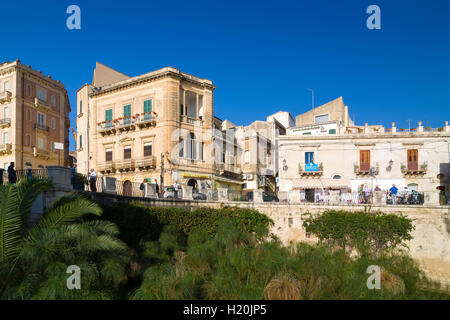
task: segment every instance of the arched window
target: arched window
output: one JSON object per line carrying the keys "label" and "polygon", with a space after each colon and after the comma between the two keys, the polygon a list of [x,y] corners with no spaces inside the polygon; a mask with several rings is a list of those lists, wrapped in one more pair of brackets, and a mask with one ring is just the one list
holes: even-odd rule
{"label": "arched window", "polygon": [[343,178],[339,175],[335,175],[334,174],[333,179],[337,179],[336,180]]}

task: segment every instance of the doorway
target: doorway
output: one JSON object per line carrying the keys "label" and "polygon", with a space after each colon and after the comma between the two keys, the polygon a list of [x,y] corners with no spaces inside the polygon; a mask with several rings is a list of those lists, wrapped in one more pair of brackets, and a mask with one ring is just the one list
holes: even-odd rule
{"label": "doorway", "polygon": [[131,197],[132,195],[132,185],[131,181],[125,181],[123,184],[123,195],[126,196]]}
{"label": "doorway", "polygon": [[192,187],[194,192],[195,191],[197,190],[197,181],[194,179],[189,179],[187,185]]}
{"label": "doorway", "polygon": [[314,203],[315,197],[315,189],[305,189],[305,201],[309,203]]}

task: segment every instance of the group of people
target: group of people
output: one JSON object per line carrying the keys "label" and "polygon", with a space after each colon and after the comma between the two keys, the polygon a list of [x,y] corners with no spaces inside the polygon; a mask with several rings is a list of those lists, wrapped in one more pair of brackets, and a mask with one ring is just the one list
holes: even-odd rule
{"label": "group of people", "polygon": [[[362,184],[359,190],[360,202],[361,203],[371,203],[372,190],[366,185]],[[380,190],[378,186],[378,184],[375,189],[375,191],[379,191]]]}
{"label": "group of people", "polygon": [[[10,162],[10,164],[7,169],[8,182],[11,183],[16,183],[17,181],[17,172],[15,169],[15,164],[14,162]],[[25,171],[25,175],[28,180],[30,180],[33,178],[33,174],[31,168],[27,168]],[[0,185],[3,185],[4,181],[4,169],[0,169]]]}

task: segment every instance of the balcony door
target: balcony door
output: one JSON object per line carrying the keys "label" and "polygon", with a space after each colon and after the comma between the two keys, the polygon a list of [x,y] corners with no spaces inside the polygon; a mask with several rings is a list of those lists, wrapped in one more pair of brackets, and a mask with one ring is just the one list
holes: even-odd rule
{"label": "balcony door", "polygon": [[112,126],[112,109],[109,109],[105,110],[105,128],[113,127]]}
{"label": "balcony door", "polygon": [[408,170],[418,170],[418,151],[417,149],[413,149],[411,150],[407,150],[407,162],[408,160],[407,166]]}
{"label": "balcony door", "polygon": [[144,111],[143,109],[144,115],[144,120],[148,120],[151,119],[152,115],[152,100],[148,100],[144,101]]}
{"label": "balcony door", "polygon": [[360,153],[360,171],[369,171],[370,169],[370,150],[361,150]]}
{"label": "balcony door", "polygon": [[123,112],[124,124],[130,124],[131,122],[131,105],[125,105],[123,108]]}

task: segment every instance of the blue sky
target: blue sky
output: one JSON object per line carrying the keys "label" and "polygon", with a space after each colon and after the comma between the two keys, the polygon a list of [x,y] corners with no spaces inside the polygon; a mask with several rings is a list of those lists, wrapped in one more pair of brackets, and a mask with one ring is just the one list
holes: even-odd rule
{"label": "blue sky", "polygon": [[[3,2],[0,23],[3,37],[0,43],[0,61],[20,60],[64,83],[68,91],[72,107],[71,120],[75,126],[75,92],[85,83],[90,83],[95,62],[99,61],[130,76],[135,76],[166,66],[172,66],[194,75],[212,80],[217,87],[215,94],[215,113],[219,118],[228,119],[237,124],[247,124],[280,110],[289,111],[295,116],[311,109],[311,94],[306,88],[314,88],[316,106],[341,96],[358,124],[382,124],[388,126],[394,120],[398,127],[408,128],[408,118],[415,127],[420,119],[430,126],[440,128],[445,120],[450,120],[450,0],[414,1],[347,0],[343,1],[233,1],[159,1],[52,1],[42,1]],[[66,9],[71,3],[81,7],[81,30],[67,30],[66,25]],[[373,3],[381,8],[381,30],[369,30],[366,26],[366,8]]]}

